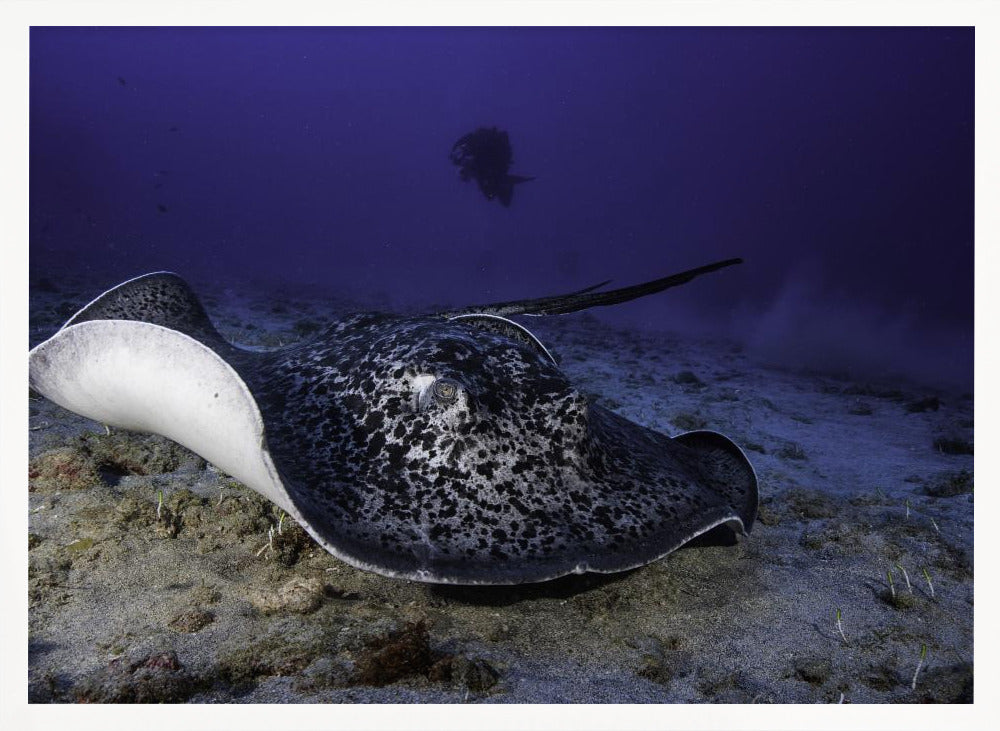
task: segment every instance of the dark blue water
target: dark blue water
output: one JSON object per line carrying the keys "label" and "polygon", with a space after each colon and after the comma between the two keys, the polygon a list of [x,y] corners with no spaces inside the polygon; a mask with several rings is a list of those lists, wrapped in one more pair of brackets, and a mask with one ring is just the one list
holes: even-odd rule
{"label": "dark blue water", "polygon": [[[351,297],[386,297],[399,307],[480,302],[559,293],[609,279],[622,286],[736,255],[746,262],[675,290],[595,313],[619,325],[735,335],[772,362],[843,370],[861,378],[898,370],[916,378],[972,384],[974,31],[970,29],[323,29],[85,29],[34,28],[31,34],[30,266],[33,280],[67,271],[93,273],[96,286],[160,268],[233,287],[292,282]],[[509,132],[516,173],[537,177],[517,186],[509,209],[460,179],[448,156],[455,139],[483,124]]]}

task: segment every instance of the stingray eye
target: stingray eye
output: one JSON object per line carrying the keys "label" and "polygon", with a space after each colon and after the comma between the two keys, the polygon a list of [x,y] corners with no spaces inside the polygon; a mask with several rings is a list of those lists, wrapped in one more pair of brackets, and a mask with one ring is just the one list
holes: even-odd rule
{"label": "stingray eye", "polygon": [[457,383],[448,379],[437,379],[433,385],[433,392],[435,399],[441,403],[446,404],[454,403],[458,396],[459,388]]}
{"label": "stingray eye", "polygon": [[414,407],[416,411],[422,412],[437,406],[446,409],[461,401],[464,391],[460,382],[449,378],[437,378],[430,374],[420,374],[413,379],[414,395]]}

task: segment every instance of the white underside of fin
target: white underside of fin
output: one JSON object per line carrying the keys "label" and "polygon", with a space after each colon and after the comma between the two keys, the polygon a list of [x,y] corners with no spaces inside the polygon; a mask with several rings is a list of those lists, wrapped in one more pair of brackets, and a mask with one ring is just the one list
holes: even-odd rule
{"label": "white underside of fin", "polygon": [[185,446],[280,506],[292,517],[300,518],[280,479],[266,447],[263,422],[255,400],[237,372],[211,349],[179,331],[139,321],[95,320],[67,326],[29,352],[29,379],[31,387],[60,406],[100,422],[125,429],[160,434]]}

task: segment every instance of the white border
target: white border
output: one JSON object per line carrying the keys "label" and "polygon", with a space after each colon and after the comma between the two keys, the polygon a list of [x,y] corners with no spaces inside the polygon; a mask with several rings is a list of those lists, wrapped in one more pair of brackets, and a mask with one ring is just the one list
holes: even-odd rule
{"label": "white border", "polygon": [[995,89],[1000,87],[1000,27],[996,3],[988,0],[702,0],[590,2],[523,0],[331,3],[236,1],[117,2],[8,0],[0,5],[0,68],[4,84],[0,167],[3,177],[0,205],[3,236],[0,240],[0,473],[3,600],[0,612],[0,724],[7,728],[186,729],[232,728],[241,731],[281,729],[500,729],[749,729],[940,728],[987,729],[995,722],[997,707],[996,576],[988,540],[977,541],[975,706],[935,707],[873,706],[580,706],[372,706],[306,707],[238,706],[118,707],[26,706],[27,558],[26,554],[27,332],[28,29],[30,25],[379,25],[669,25],[976,25],[976,359],[977,443],[981,445],[975,474],[982,488],[976,496],[978,518],[995,514],[993,447],[996,389],[988,376],[1000,373],[996,339],[988,326],[996,322],[997,175],[1000,168],[996,138],[1000,130]]}

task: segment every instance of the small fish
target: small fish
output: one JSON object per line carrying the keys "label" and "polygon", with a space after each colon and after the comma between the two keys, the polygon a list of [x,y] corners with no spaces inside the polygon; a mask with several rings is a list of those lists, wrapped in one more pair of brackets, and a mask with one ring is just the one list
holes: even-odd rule
{"label": "small fish", "polygon": [[162,213],[166,213],[168,211],[167,207],[161,204],[157,204],[157,208],[158,212]]}
{"label": "small fish", "polygon": [[117,78],[119,84],[123,87],[127,86],[127,82],[126,81],[123,77],[119,76]]}

